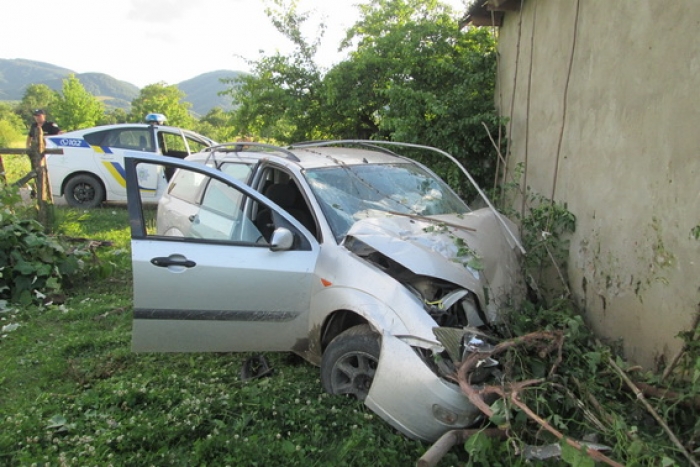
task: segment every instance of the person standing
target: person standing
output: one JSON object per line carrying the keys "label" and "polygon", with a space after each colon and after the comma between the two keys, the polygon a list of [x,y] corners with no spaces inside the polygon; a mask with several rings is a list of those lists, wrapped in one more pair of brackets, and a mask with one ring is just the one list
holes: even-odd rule
{"label": "person standing", "polygon": [[[61,134],[61,129],[55,122],[46,120],[46,115],[44,109],[37,109],[32,112],[35,121],[31,126],[27,138],[26,147],[31,149],[32,141],[36,141],[39,148],[43,148],[43,136]],[[40,128],[42,132],[38,132]],[[41,137],[41,141],[39,141],[39,137]]]}

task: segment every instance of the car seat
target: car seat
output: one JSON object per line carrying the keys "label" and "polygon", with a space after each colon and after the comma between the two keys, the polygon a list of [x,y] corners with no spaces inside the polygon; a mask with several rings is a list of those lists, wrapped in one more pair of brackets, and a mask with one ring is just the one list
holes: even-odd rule
{"label": "car seat", "polygon": [[[279,184],[274,184],[265,188],[263,194],[288,212],[303,225],[313,233],[315,229],[314,223],[306,205],[297,188],[293,182]],[[263,236],[268,240],[275,228],[271,211],[268,207],[263,207],[256,217],[255,223]]]}

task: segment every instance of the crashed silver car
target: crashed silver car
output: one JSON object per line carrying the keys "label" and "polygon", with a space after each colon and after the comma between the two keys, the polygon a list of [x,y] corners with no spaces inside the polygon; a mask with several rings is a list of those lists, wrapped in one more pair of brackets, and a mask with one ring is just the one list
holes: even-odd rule
{"label": "crashed silver car", "polygon": [[[293,351],[320,368],[322,384],[329,393],[355,395],[383,419],[411,438],[432,441],[448,430],[472,425],[480,419],[480,414],[450,376],[464,355],[489,345],[482,331],[499,318],[504,309],[516,305],[523,292],[519,262],[521,250],[514,226],[495,211],[484,195],[488,208],[472,210],[440,179],[424,166],[397,153],[397,148],[421,149],[457,161],[439,149],[409,144],[354,140],[303,143],[283,148],[253,143],[233,143],[211,147],[182,161],[155,155],[127,157],[125,164],[132,237],[134,288],[133,351],[146,352]],[[162,173],[177,169],[158,204],[156,224],[145,222],[139,180],[141,171],[152,171],[154,167]],[[487,360],[476,377],[487,379],[496,371],[497,362]]]}

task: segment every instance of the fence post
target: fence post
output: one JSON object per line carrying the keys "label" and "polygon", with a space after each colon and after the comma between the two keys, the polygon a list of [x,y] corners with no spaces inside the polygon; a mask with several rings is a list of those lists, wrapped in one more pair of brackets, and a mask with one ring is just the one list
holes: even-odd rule
{"label": "fence post", "polygon": [[[37,219],[42,225],[47,233],[53,229],[54,212],[52,196],[48,175],[45,156],[47,154],[63,154],[63,149],[47,149],[38,152],[38,148],[33,145],[30,149],[7,148],[0,148],[0,154],[10,154],[20,155],[25,154],[29,157],[32,169],[36,174],[36,205]],[[2,162],[2,156],[0,155],[0,169],[2,172],[2,177],[6,179]]]}

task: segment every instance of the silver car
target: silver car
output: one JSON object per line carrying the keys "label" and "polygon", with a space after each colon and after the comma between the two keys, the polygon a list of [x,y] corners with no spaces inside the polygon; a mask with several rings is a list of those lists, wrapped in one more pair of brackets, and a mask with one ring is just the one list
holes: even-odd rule
{"label": "silver car", "polygon": [[[433,441],[448,430],[473,425],[481,416],[453,380],[455,365],[467,354],[490,345],[485,333],[506,308],[516,307],[523,294],[520,265],[521,248],[513,224],[496,212],[484,195],[488,208],[472,210],[440,179],[423,165],[396,153],[394,148],[429,151],[457,162],[440,149],[408,144],[355,140],[303,143],[284,148],[253,143],[233,143],[212,147],[182,160],[154,155],[126,157],[125,165],[132,238],[134,289],[133,351],[146,352],[291,351],[320,367],[322,384],[329,393],[354,395],[390,424],[411,438]],[[144,204],[139,187],[139,172],[155,165],[161,173],[177,169],[158,205],[156,224],[144,221]],[[485,361],[476,377],[487,379],[497,372],[497,361]]]}

